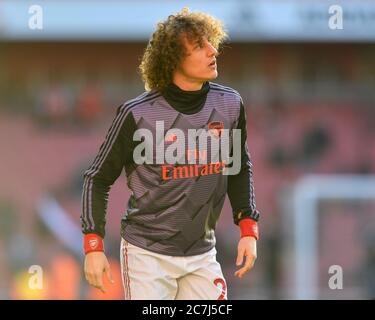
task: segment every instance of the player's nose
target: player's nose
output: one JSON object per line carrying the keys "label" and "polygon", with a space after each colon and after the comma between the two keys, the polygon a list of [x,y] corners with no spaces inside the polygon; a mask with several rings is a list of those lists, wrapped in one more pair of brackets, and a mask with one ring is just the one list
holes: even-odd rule
{"label": "player's nose", "polygon": [[218,51],[209,41],[208,43],[208,47],[207,45],[208,50],[208,54],[210,57],[213,56],[217,56],[218,52]]}

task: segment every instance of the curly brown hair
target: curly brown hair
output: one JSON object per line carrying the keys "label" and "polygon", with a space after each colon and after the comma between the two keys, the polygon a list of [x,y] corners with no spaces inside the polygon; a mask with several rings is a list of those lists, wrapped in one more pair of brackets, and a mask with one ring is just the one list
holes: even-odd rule
{"label": "curly brown hair", "polygon": [[158,23],[155,31],[152,35],[145,50],[139,67],[146,91],[152,90],[163,91],[172,81],[173,72],[178,66],[186,54],[181,36],[185,35],[189,41],[196,40],[201,43],[203,42],[203,37],[207,37],[207,39],[219,52],[222,48],[222,45],[227,38],[227,34],[221,21],[208,14],[201,12],[191,12],[188,8],[184,8],[179,12],[173,15],[169,15],[166,20]]}

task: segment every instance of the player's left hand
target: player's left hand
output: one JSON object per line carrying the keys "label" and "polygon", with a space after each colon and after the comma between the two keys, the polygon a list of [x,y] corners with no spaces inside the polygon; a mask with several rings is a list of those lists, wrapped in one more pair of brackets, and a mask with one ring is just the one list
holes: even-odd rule
{"label": "player's left hand", "polygon": [[237,266],[241,266],[243,263],[243,258],[246,257],[245,263],[243,267],[236,271],[234,275],[240,278],[242,278],[244,274],[248,272],[254,265],[257,255],[256,240],[254,237],[250,236],[246,236],[246,237],[241,238],[238,244],[238,253],[236,263]]}

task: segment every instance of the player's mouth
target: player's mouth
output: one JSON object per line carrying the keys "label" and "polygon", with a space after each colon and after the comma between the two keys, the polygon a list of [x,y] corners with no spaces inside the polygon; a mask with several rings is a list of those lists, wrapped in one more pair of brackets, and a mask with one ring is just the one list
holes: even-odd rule
{"label": "player's mouth", "polygon": [[216,60],[213,60],[209,65],[210,68],[216,68]]}

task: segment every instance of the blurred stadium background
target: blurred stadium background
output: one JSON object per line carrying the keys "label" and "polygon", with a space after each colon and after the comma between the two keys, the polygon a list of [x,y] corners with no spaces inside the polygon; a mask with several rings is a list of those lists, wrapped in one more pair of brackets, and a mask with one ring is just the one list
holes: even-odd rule
{"label": "blurred stadium background", "polygon": [[[89,287],[84,279],[82,247],[79,221],[83,171],[90,165],[115,114],[116,106],[144,91],[137,68],[144,48],[156,22],[187,6],[193,10],[203,10],[225,21],[231,39],[219,59],[219,82],[237,89],[243,97],[247,108],[249,146],[253,161],[257,206],[262,211],[261,238],[258,244],[258,259],[253,270],[242,280],[234,278],[236,250],[239,233],[232,221],[231,209],[227,200],[217,231],[218,256],[228,283],[230,299],[375,299],[375,1],[273,1],[269,0],[257,1],[170,1],[0,1],[0,299],[123,299],[119,267],[119,239],[120,218],[124,211],[129,194],[124,173],[111,189],[107,218],[106,246],[116,283],[105,296]],[[328,26],[330,5],[340,5],[343,10],[343,29],[332,30]],[[343,290],[329,289],[329,267],[337,264],[343,269]],[[43,268],[43,290],[33,290],[28,286],[32,264]],[[36,3],[43,9],[43,29],[30,29],[28,24],[35,11],[29,8]]]}

